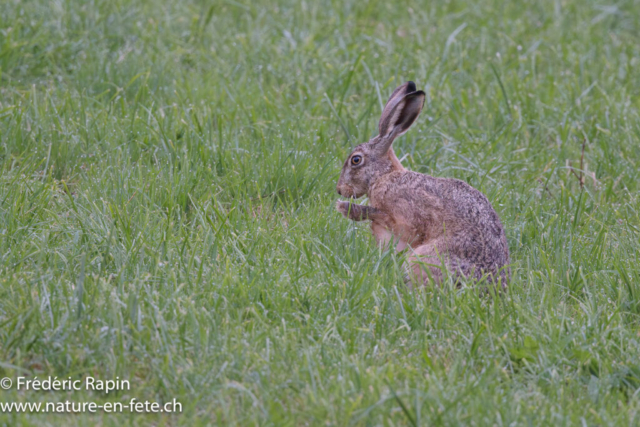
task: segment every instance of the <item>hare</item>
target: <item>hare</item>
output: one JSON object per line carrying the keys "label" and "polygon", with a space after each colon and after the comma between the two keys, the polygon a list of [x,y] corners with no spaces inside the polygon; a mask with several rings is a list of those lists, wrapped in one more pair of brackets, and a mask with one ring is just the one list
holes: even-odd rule
{"label": "hare", "polygon": [[510,276],[508,244],[499,218],[486,196],[465,182],[455,179],[434,177],[408,170],[401,165],[392,148],[393,141],[408,130],[421,112],[425,99],[425,92],[416,90],[415,82],[409,81],[394,90],[384,108],[379,123],[379,134],[367,142],[357,146],[345,160],[337,186],[337,191],[340,196],[356,199],[365,195],[369,196],[369,206],[354,204],[349,201],[337,201],[336,209],[352,221],[370,220],[372,232],[379,246],[388,247],[395,244],[396,251],[409,250],[405,266],[407,273],[405,279],[425,283],[431,279],[437,284],[442,283],[445,273],[443,267],[456,279],[463,277],[476,281],[485,277],[489,282],[506,288]]}

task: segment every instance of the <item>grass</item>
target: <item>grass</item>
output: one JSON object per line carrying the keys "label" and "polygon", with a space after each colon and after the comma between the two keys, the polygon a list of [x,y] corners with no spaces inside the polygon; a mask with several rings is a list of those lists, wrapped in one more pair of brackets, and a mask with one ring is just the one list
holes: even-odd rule
{"label": "grass", "polygon": [[[294,1],[278,0],[248,1],[8,0],[0,3],[0,376],[127,378],[132,390],[117,393],[0,391],[2,402],[177,400],[184,406],[181,414],[0,414],[0,424],[208,425],[639,425],[640,409],[640,201],[638,190],[640,163],[640,9],[634,0],[608,5],[590,1],[470,2]],[[487,195],[504,223],[514,263],[510,291],[500,298],[482,298],[472,289],[405,289],[399,258],[376,249],[366,225],[347,222],[335,210],[335,182],[350,147],[374,135],[382,103],[395,86],[411,79],[428,93],[424,111],[413,129],[394,144],[406,167],[428,174],[464,179]]]}

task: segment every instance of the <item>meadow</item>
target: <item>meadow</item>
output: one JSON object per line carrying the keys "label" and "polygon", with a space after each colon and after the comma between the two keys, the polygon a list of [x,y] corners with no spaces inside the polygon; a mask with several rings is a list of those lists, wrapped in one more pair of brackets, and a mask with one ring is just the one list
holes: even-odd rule
{"label": "meadow", "polygon": [[[574,0],[387,2],[379,0],[185,0],[3,0],[0,9],[0,377],[127,379],[132,389],[117,392],[0,390],[1,402],[93,401],[97,402],[180,401],[182,413],[1,413],[0,425],[473,425],[640,425],[640,196],[640,2],[633,0],[606,3]],[[382,105],[394,87],[410,79],[428,94],[424,110],[412,129],[393,144],[405,167],[430,175],[463,179],[487,195],[502,220],[510,246],[513,276],[507,293],[496,297],[481,296],[472,286],[408,289],[403,282],[402,256],[377,249],[366,224],[347,221],[335,210],[335,183],[349,149],[375,135]]]}

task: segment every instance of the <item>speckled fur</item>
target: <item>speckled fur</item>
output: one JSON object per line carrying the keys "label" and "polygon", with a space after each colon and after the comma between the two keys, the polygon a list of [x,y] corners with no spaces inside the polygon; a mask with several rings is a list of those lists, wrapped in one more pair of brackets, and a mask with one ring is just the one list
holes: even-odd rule
{"label": "speckled fur", "polygon": [[[379,245],[386,246],[395,243],[397,252],[408,248],[407,280],[425,282],[432,279],[439,284],[443,277],[442,265],[455,277],[463,276],[467,278],[480,279],[485,276],[489,282],[498,282],[505,288],[510,277],[508,246],[500,219],[485,196],[465,182],[456,179],[438,178],[410,171],[404,168],[397,159],[391,145],[395,138],[408,130],[419,114],[424,101],[424,93],[417,90],[411,81],[394,90],[380,118],[380,135],[354,149],[345,162],[337,186],[338,193],[347,197],[357,198],[368,195],[370,206],[363,206],[344,201],[337,202],[337,208],[344,216],[356,221],[370,220],[372,231]],[[353,156],[358,156],[362,159],[359,165],[351,164]]]}

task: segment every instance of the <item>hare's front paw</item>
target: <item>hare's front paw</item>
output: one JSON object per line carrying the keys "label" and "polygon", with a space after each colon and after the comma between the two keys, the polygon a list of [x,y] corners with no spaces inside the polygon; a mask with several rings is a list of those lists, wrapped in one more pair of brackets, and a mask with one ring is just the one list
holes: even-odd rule
{"label": "hare's front paw", "polygon": [[337,201],[336,205],[336,209],[346,218],[348,218],[349,210],[349,202],[345,201]]}

